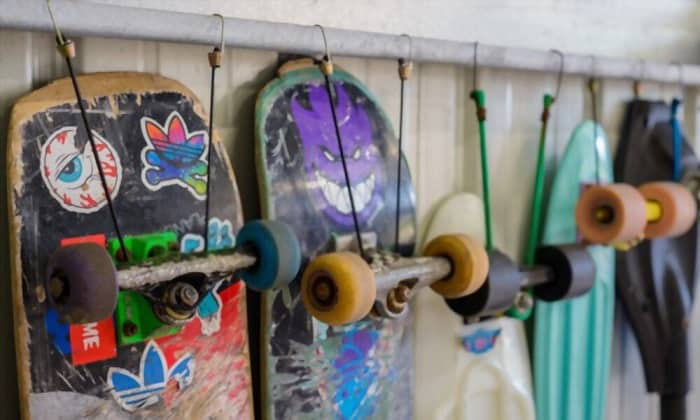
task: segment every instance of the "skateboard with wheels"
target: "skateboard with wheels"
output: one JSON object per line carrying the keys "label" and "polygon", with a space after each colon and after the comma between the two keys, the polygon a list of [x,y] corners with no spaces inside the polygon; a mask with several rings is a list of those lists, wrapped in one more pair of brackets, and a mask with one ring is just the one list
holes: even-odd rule
{"label": "skateboard with wheels", "polygon": [[[442,296],[461,296],[475,291],[485,280],[488,262],[478,241],[459,235],[443,235],[425,248],[424,257],[408,258],[413,252],[416,230],[414,194],[405,160],[399,150],[391,124],[374,95],[358,79],[325,59],[319,63],[309,59],[292,60],[278,68],[278,76],[259,93],[256,109],[256,151],[263,215],[290,224],[299,239],[306,267],[299,279],[282,290],[262,293],[261,365],[262,405],[264,418],[412,418],[413,368],[413,338],[410,299],[417,289],[429,285]],[[403,166],[401,181],[397,182],[397,163]]]}
{"label": "skateboard with wheels", "polygon": [[22,418],[253,418],[244,285],[242,276],[251,287],[262,288],[292,280],[299,265],[298,245],[290,229],[277,222],[253,222],[242,228],[242,214],[234,174],[216,131],[211,138],[204,108],[191,91],[178,82],[157,75],[125,72],[82,75],[74,81],[82,92],[84,112],[78,105],[71,79],[60,79],[22,97],[15,104],[10,118],[7,161],[10,214],[11,274]]}
{"label": "skateboard with wheels", "polygon": [[[537,415],[537,419],[602,419],[604,415],[609,365],[614,302],[614,251],[610,246],[588,246],[588,250],[595,262],[595,281],[589,293],[570,301],[550,303],[539,301],[535,304],[533,335],[533,362]],[[557,167],[547,205],[540,241],[545,244],[571,243],[578,240],[575,211],[581,189],[591,183],[609,183],[612,179],[612,164],[603,128],[590,121],[585,121],[576,128]]]}
{"label": "skateboard with wheels", "polygon": [[[693,305],[696,283],[698,256],[698,234],[695,202],[688,202],[671,212],[672,219],[663,221],[661,227],[681,235],[645,241],[627,252],[617,252],[617,291],[638,345],[643,365],[647,392],[660,394],[661,420],[682,419],[686,417],[685,398],[690,389],[689,373],[692,372],[689,351],[688,323]],[[628,104],[620,142],[615,160],[615,175],[619,180],[633,184],[680,182],[680,187],[692,191],[693,201],[698,199],[700,163],[691,148],[683,137],[679,123],[675,115],[679,103],[676,99],[672,104],[637,99]]]}
{"label": "skateboard with wheels", "polygon": [[[441,328],[429,332],[436,345],[449,348],[449,360],[442,365],[447,369],[434,371],[435,385],[424,387],[423,392],[433,387],[440,397],[434,400],[439,403],[434,406],[431,413],[434,419],[449,420],[463,420],[472,419],[495,420],[515,418],[534,419],[534,409],[528,348],[523,323],[519,320],[508,317],[492,317],[479,322],[463,323],[461,317],[455,328]],[[425,238],[427,242],[440,235],[451,232],[465,234],[482,240],[484,236],[484,216],[482,200],[477,196],[469,193],[461,193],[449,197],[441,203],[430,221]],[[438,350],[444,355],[448,354],[444,348]],[[444,389],[453,390],[445,394]]]}

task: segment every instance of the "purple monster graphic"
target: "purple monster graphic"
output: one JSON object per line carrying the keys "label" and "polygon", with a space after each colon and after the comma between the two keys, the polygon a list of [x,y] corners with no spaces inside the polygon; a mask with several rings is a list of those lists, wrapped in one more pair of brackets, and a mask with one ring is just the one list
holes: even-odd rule
{"label": "purple monster graphic", "polygon": [[[353,226],[351,205],[342,167],[342,163],[331,112],[328,95],[323,85],[315,85],[308,88],[308,107],[299,102],[299,94],[292,96],[291,111],[299,133],[304,150],[305,162],[304,166],[308,182],[315,186],[316,202],[322,206],[323,213],[335,224],[345,227]],[[336,112],[354,201],[359,223],[363,225],[374,217],[381,208],[382,198],[382,187],[384,180],[380,152],[372,140],[372,129],[368,115],[362,107],[352,101],[343,86],[338,82],[334,84],[336,96]]]}

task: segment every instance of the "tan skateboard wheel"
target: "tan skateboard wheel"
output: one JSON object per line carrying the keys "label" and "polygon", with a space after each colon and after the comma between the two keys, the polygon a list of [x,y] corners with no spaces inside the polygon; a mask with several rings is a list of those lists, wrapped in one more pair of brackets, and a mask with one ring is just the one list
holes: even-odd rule
{"label": "tan skateboard wheel", "polygon": [[449,276],[432,284],[431,288],[437,293],[446,298],[453,299],[465,296],[476,292],[486,280],[489,268],[488,256],[482,244],[478,241],[465,235],[441,235],[432,240],[425,248],[424,255],[446,257],[452,265],[452,270]]}
{"label": "tan skateboard wheel", "polygon": [[368,315],[376,298],[376,286],[374,274],[370,267],[359,255],[349,252],[336,252],[322,255],[313,259],[304,271],[301,281],[301,294],[303,302],[308,312],[315,318],[329,325],[337,326],[358,321]]}
{"label": "tan skateboard wheel", "polygon": [[668,236],[676,236],[681,235],[688,231],[697,220],[697,203],[689,191],[682,185],[672,182],[652,182],[641,185],[638,190],[651,205],[658,205],[660,212],[658,218],[651,218],[648,222],[645,231],[645,237],[652,238]]}
{"label": "tan skateboard wheel", "polygon": [[642,234],[647,223],[645,199],[637,189],[627,184],[610,184],[606,185],[594,185],[584,189],[579,198],[575,212],[578,229],[585,240],[592,243],[607,244],[628,242],[639,238]]}

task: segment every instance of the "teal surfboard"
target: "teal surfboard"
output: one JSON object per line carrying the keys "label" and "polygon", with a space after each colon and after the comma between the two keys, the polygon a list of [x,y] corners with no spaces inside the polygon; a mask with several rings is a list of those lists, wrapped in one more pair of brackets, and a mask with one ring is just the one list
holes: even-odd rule
{"label": "teal surfboard", "polygon": [[[587,294],[571,300],[551,303],[540,301],[536,302],[533,338],[533,358],[536,410],[538,420],[600,420],[604,419],[609,372],[614,304],[614,250],[607,246],[591,246],[587,248],[596,262],[596,279],[593,287]],[[577,126],[557,167],[550,194],[542,234],[542,244],[563,244],[577,242],[577,232],[575,220],[575,209],[581,186],[597,182],[605,184],[612,182],[612,163],[606,137],[602,127],[590,121],[585,121]]]}

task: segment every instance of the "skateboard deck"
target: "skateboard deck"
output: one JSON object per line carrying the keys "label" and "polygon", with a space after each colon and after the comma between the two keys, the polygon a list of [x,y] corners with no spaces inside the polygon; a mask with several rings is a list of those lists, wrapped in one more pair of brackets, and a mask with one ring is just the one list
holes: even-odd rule
{"label": "skateboard deck", "polygon": [[[331,327],[312,318],[302,305],[298,278],[286,289],[263,293],[261,344],[263,418],[342,418],[412,418],[413,384],[412,315],[397,319],[368,318],[345,327]],[[297,233],[304,261],[321,253],[342,249],[343,238],[353,238],[353,221],[329,101],[322,74],[310,59],[288,62],[280,67],[277,77],[259,93],[256,108],[256,153],[263,217],[284,221]],[[375,238],[377,248],[393,248],[396,198],[397,142],[390,122],[373,94],[357,78],[337,67],[331,77],[335,89],[334,101],[361,232]],[[404,255],[413,253],[416,229],[414,195],[407,166],[402,156],[400,223],[400,247]]]}
{"label": "skateboard deck", "polygon": [[[502,420],[514,418],[534,420],[534,408],[527,342],[522,321],[506,317],[496,317],[481,322],[461,325],[455,330],[433,328],[430,332],[416,332],[421,337],[430,337],[434,346],[450,348],[450,361],[445,371],[434,371],[435,378],[450,378],[439,386],[432,384],[417,384],[417,393],[436,392],[441,395],[440,402],[433,409],[433,419],[449,420]],[[430,222],[425,239],[426,243],[438,235],[449,233],[460,233],[484,240],[485,231],[483,206],[479,197],[468,193],[452,195],[440,205]],[[422,363],[435,363],[431,360],[426,360]],[[446,394],[445,389],[452,390]]]}
{"label": "skateboard deck", "polygon": [[[696,224],[691,230],[680,236],[645,241],[626,252],[617,252],[616,259],[617,290],[629,324],[633,330],[642,359],[647,392],[659,394],[661,402],[661,419],[684,419],[685,397],[690,388],[689,372],[692,372],[689,354],[688,322],[693,305],[698,263],[698,230]],[[628,104],[624,126],[615,161],[615,175],[620,181],[638,185],[652,181],[667,181],[673,178],[674,168],[673,147],[674,129],[670,120],[671,111],[667,103],[635,100]],[[680,164],[681,179],[689,174],[696,176],[700,168],[700,163],[688,143],[681,137]],[[643,386],[636,385],[636,389],[643,393]]]}
{"label": "skateboard deck", "polygon": [[[253,418],[246,326],[245,289],[242,282],[227,278],[205,296],[192,320],[174,329],[161,325],[150,331],[144,323],[135,330],[119,319],[120,314],[128,320],[138,308],[139,293],[120,291],[116,315],[98,322],[73,325],[64,323],[47,300],[45,285],[48,256],[59,247],[78,242],[95,242],[103,246],[115,237],[115,228],[109,216],[106,197],[78,109],[70,79],[60,79],[21,98],[15,104],[10,118],[7,166],[10,215],[11,272],[21,410],[24,418]],[[128,236],[169,231],[176,235],[173,252],[193,252],[204,248],[206,149],[211,146],[211,219],[206,230],[210,250],[234,247],[235,234],[243,222],[234,174],[217,134],[209,142],[207,118],[201,103],[191,91],[178,82],[155,75],[138,73],[98,73],[78,77],[89,121],[121,231]]]}
{"label": "skateboard deck", "polygon": [[[614,302],[614,250],[609,246],[591,246],[587,249],[595,261],[596,271],[594,286],[587,294],[570,300],[551,303],[538,300],[535,306],[533,341],[533,362],[537,416],[539,420],[577,419],[586,420],[604,418],[608,382]],[[575,210],[581,188],[598,180],[602,183],[609,183],[612,179],[612,165],[605,134],[601,126],[597,126],[597,138],[594,134],[594,122],[586,121],[577,126],[558,165],[549,198],[540,242],[546,245],[573,243],[577,241]]]}

